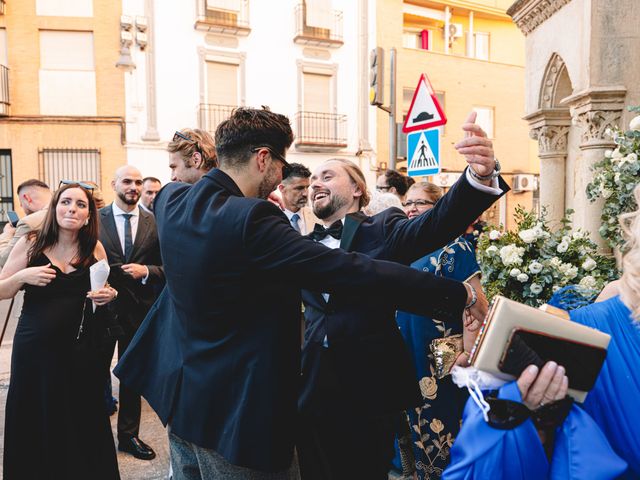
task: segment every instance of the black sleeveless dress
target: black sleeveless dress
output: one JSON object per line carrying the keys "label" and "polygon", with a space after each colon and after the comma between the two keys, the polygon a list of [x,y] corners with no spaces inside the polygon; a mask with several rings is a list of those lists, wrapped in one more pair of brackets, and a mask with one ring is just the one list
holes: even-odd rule
{"label": "black sleeveless dress", "polygon": [[[67,274],[54,267],[57,277],[45,287],[26,286],[23,309],[18,324],[13,343],[10,384],[6,403],[4,442],[4,479],[93,479],[106,480],[119,479],[117,460],[109,419],[104,403],[105,360],[99,345],[88,340],[86,334],[95,330],[99,317],[93,313],[91,302],[86,300],[86,294],[90,289],[89,268],[82,268]],[[43,255],[31,262],[31,266],[45,265],[50,261]],[[79,340],[77,336],[84,314],[83,331]]]}

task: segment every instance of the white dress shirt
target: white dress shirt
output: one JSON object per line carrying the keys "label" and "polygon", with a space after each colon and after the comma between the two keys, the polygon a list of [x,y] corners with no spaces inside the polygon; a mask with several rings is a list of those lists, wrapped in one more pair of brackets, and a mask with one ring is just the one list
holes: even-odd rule
{"label": "white dress shirt", "polygon": [[[124,237],[125,219],[123,215],[128,213],[132,215],[130,218],[132,239],[132,248],[135,243],[140,214],[138,205],[130,212],[126,212],[121,209],[113,201],[112,206],[112,211],[117,231],[123,254],[125,249],[124,244]],[[149,271],[148,267],[144,266],[146,270],[146,275],[141,279],[141,283],[145,285],[149,276]]]}
{"label": "white dress shirt", "polygon": [[112,210],[119,239],[123,253],[124,255],[124,235],[125,221],[124,214],[131,214],[130,221],[131,225],[132,243],[135,243],[139,218],[139,207],[137,206],[130,212],[126,212],[119,208],[114,201],[112,204]]}
{"label": "white dress shirt", "polygon": [[297,225],[301,234],[302,235],[306,235],[308,233],[306,227],[306,223],[303,218],[302,209],[295,213],[285,208],[284,212],[288,219],[291,224],[292,215],[297,214],[298,216]]}

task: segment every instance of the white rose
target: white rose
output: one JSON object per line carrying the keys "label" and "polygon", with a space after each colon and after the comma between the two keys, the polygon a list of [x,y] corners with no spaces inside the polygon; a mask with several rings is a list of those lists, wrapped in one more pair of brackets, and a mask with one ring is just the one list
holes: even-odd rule
{"label": "white rose", "polygon": [[510,244],[505,246],[500,249],[500,256],[502,261],[505,266],[518,265],[522,264],[522,257],[524,254],[525,249],[522,247],[518,247],[514,244]]}
{"label": "white rose", "polygon": [[612,156],[613,151],[610,149],[609,149],[604,152],[605,159],[606,158],[611,158]]}
{"label": "white rose", "polygon": [[492,254],[498,251],[498,249],[495,245],[491,245],[484,251],[488,254]]}
{"label": "white rose", "polygon": [[534,261],[529,264],[529,271],[533,274],[537,274],[541,272],[543,268],[543,265],[537,261]]}
{"label": "white rose", "polygon": [[611,158],[615,159],[619,159],[623,158],[623,156],[618,147],[612,152],[611,157]]}
{"label": "white rose", "polygon": [[549,261],[549,265],[553,267],[558,268],[561,266],[562,262],[558,257],[552,257]]}
{"label": "white rose", "polygon": [[491,240],[497,240],[499,239],[501,235],[500,231],[496,230],[491,230],[489,234],[490,241]]}
{"label": "white rose", "polygon": [[587,257],[587,258],[582,264],[582,268],[587,271],[589,271],[593,270],[597,267],[597,263],[591,257]]}
{"label": "white rose", "polygon": [[574,266],[570,266],[567,270],[565,274],[566,277],[570,280],[574,279],[578,274],[578,268]]}
{"label": "white rose", "polygon": [[574,231],[572,237],[573,235],[573,239],[580,239],[584,238],[585,234],[583,232],[579,231]]}
{"label": "white rose", "polygon": [[637,154],[633,153],[629,153],[625,158],[627,162],[632,163],[633,163],[637,162],[638,158]]}
{"label": "white rose", "polygon": [[522,273],[520,269],[516,268],[513,268],[510,272],[510,276],[512,277],[516,277]]}
{"label": "white rose", "polygon": [[632,130],[640,130],[640,115],[638,115],[631,120],[629,124],[629,129]]}
{"label": "white rose", "polygon": [[536,236],[533,230],[531,229],[526,229],[528,230],[523,230],[518,233],[519,237],[526,243],[531,243],[535,241],[536,240]]}
{"label": "white rose", "polygon": [[529,277],[527,274],[523,273],[520,274],[516,276],[518,277],[516,278],[519,282],[523,283],[527,281],[528,281]]}
{"label": "white rose", "polygon": [[530,290],[532,294],[537,295],[541,293],[543,289],[544,288],[540,285],[536,283],[532,283],[530,287]]}
{"label": "white rose", "polygon": [[588,275],[583,278],[579,283],[580,286],[587,289],[594,289],[597,285],[597,283],[594,277],[590,275]]}
{"label": "white rose", "polygon": [[562,242],[566,243],[570,243],[571,239],[571,237],[566,235],[562,237]]}
{"label": "white rose", "polygon": [[569,246],[567,242],[566,244],[564,241],[557,245],[557,250],[559,253],[563,253],[567,251]]}
{"label": "white rose", "polygon": [[536,238],[536,239],[541,238],[544,236],[545,236],[545,232],[541,226],[537,225],[532,229],[532,230]]}

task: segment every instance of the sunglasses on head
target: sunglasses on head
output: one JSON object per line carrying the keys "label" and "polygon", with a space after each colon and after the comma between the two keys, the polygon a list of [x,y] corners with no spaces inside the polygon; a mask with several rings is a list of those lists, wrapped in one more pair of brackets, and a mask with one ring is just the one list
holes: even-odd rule
{"label": "sunglasses on head", "polygon": [[252,149],[251,152],[255,153],[262,149],[267,149],[272,157],[278,160],[283,163],[282,172],[282,178],[284,179],[288,177],[291,171],[291,167],[284,156],[277,153],[272,147],[268,146],[260,146]]}
{"label": "sunglasses on head", "polygon": [[69,180],[60,180],[60,182],[58,188],[59,188],[66,185],[76,185],[86,190],[92,195],[93,195],[93,191],[95,187],[89,184],[82,182],[75,181]]}
{"label": "sunglasses on head", "polygon": [[485,400],[489,405],[491,409],[487,412],[488,418],[488,424],[494,428],[504,430],[512,429],[524,423],[527,419],[531,418],[538,429],[542,430],[559,426],[564,420],[568,414],[572,406],[573,402],[572,398],[567,396],[563,399],[547,404],[533,411],[523,404],[518,402],[504,399],[499,399],[494,396],[486,396]]}
{"label": "sunglasses on head", "polygon": [[181,139],[193,143],[196,150],[200,154],[204,161],[205,157],[205,156],[197,141],[193,140],[192,138],[187,135],[180,132],[181,131],[176,131],[174,134],[173,138],[173,142],[177,142]]}

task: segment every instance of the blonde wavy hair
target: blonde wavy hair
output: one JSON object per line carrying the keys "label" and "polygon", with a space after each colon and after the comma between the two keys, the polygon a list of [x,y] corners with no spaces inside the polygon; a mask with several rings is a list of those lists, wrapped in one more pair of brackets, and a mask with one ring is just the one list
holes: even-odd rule
{"label": "blonde wavy hair", "polygon": [[[619,221],[626,241],[623,249],[626,250],[622,259],[622,266],[623,274],[621,278],[619,287],[621,299],[632,312],[632,317],[636,322],[640,321],[640,207],[636,210],[619,216]],[[634,195],[636,203],[640,206],[640,184],[634,189]]]}

